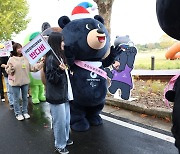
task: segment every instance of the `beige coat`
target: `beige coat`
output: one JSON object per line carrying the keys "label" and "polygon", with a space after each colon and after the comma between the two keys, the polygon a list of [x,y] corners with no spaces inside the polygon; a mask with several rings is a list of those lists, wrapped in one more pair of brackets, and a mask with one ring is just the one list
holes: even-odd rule
{"label": "beige coat", "polygon": [[23,56],[22,57],[12,56],[14,57],[10,57],[7,63],[7,65],[5,69],[8,74],[9,85],[10,84],[12,86],[21,86],[27,84],[29,84],[30,83],[29,74],[30,71],[33,72],[39,71],[43,66],[43,62],[42,61],[33,66],[29,64],[28,60]]}

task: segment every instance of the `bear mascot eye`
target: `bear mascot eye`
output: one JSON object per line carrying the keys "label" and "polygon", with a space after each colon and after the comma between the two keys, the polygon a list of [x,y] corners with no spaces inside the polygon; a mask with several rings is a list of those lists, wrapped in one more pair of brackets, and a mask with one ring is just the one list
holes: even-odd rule
{"label": "bear mascot eye", "polygon": [[102,29],[101,28],[100,23],[99,25],[98,23],[98,28]]}
{"label": "bear mascot eye", "polygon": [[86,29],[91,30],[93,29],[93,26],[90,24],[86,24]]}

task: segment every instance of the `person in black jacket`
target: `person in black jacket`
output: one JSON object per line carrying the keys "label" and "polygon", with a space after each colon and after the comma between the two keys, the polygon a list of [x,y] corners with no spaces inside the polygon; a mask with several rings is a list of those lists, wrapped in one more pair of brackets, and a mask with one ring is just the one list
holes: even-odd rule
{"label": "person in black jacket", "polygon": [[8,79],[8,75],[6,71],[5,72],[5,68],[7,64],[7,62],[9,58],[10,57],[6,56],[4,57],[0,57],[0,64],[1,70],[5,80],[7,90],[7,94],[10,108],[11,111],[13,108],[13,97],[12,88],[9,84]]}
{"label": "person in black jacket", "polygon": [[[52,118],[53,129],[55,141],[55,147],[56,151],[60,153],[65,154],[69,153],[69,152],[66,148],[67,145],[69,145],[73,144],[73,141],[69,139],[70,125],[70,109],[68,97],[68,79],[66,74],[65,69],[67,69],[66,64],[66,60],[64,52],[64,43],[62,34],[58,32],[52,32],[48,38],[48,42],[52,49],[46,54],[45,61],[44,69],[46,82],[46,99],[47,101],[50,105],[50,110]],[[63,63],[59,61],[62,59]]]}

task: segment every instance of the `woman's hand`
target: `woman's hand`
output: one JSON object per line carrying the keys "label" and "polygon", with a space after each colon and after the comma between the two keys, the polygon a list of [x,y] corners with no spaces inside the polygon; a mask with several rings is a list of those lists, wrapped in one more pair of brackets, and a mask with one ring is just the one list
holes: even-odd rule
{"label": "woman's hand", "polygon": [[66,69],[66,65],[63,63],[62,62],[59,66],[61,70],[65,70]]}
{"label": "woman's hand", "polygon": [[120,65],[120,62],[116,61],[113,63],[113,68],[116,70],[118,70]]}
{"label": "woman's hand", "polygon": [[[6,65],[5,69],[10,71],[7,71],[7,73],[12,75],[14,74],[15,70],[14,66],[10,63],[7,65]],[[9,72],[10,73],[8,73],[8,72]]]}
{"label": "woman's hand", "polygon": [[7,66],[5,64],[1,64],[1,67],[4,68]]}
{"label": "woman's hand", "polygon": [[44,64],[45,60],[45,57],[43,57],[36,63],[40,64]]}

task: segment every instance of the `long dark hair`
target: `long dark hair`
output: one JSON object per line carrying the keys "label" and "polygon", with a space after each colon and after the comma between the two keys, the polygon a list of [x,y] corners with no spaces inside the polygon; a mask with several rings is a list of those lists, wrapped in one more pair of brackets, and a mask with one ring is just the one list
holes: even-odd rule
{"label": "long dark hair", "polygon": [[15,43],[14,41],[13,47],[13,51],[11,51],[11,56],[18,56],[17,50],[18,48],[22,48],[22,45],[18,43]]}
{"label": "long dark hair", "polygon": [[[60,60],[62,57],[64,64],[67,64],[66,59],[64,52],[65,51],[61,49],[61,42],[63,41],[63,37],[62,33],[58,32],[52,32],[49,36],[48,40],[48,44],[50,45],[52,49],[58,57]],[[46,53],[45,58],[45,62],[46,64],[46,59],[48,56],[54,54],[52,53],[54,52],[50,51]],[[44,67],[44,72],[45,70],[45,65]]]}

